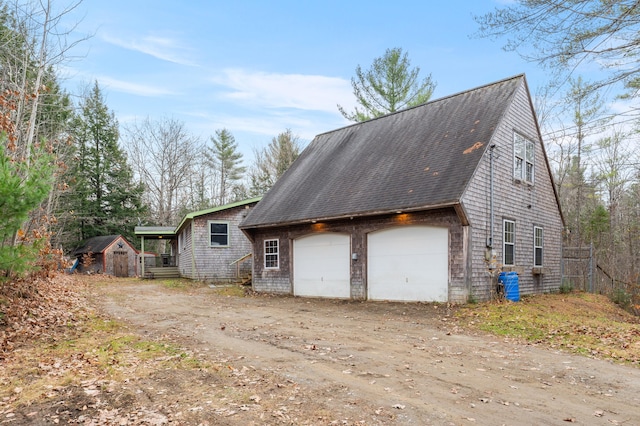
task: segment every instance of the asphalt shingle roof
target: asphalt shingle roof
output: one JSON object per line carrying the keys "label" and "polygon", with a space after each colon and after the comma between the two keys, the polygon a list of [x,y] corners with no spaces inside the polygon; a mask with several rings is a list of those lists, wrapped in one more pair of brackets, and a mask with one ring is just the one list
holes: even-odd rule
{"label": "asphalt shingle roof", "polygon": [[369,215],[407,209],[428,208],[454,204],[459,201],[488,145],[516,90],[524,82],[524,75],[519,75],[502,81],[429,102],[423,105],[318,135],[243,221],[240,228],[249,228],[352,216]]}
{"label": "asphalt shingle roof", "polygon": [[90,238],[81,246],[75,249],[73,253],[74,256],[81,254],[90,253],[101,253],[115,240],[121,236],[119,235],[110,235],[108,236],[99,236]]}

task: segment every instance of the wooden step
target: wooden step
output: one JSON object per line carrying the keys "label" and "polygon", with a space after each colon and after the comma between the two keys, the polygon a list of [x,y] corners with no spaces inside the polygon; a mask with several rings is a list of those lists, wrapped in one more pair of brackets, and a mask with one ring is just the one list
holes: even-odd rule
{"label": "wooden step", "polygon": [[154,267],[145,269],[145,277],[156,278],[160,279],[169,278],[180,278],[180,273],[178,267]]}

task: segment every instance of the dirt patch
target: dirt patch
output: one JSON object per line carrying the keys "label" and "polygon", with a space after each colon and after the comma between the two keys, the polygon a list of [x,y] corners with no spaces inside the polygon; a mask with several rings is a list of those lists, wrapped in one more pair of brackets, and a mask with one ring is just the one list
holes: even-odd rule
{"label": "dirt patch", "polygon": [[[102,314],[129,327],[127,331],[146,341],[164,342],[179,351],[165,351],[146,366],[112,354],[118,374],[90,375],[46,391],[27,406],[9,403],[16,395],[5,395],[0,420],[20,424],[78,423],[83,424],[366,424],[460,425],[465,424],[561,424],[568,422],[593,425],[640,424],[640,369],[572,354],[563,351],[469,331],[446,305],[337,301],[252,295],[248,297],[225,296],[206,286],[191,289],[167,288],[150,281],[111,280],[108,285],[91,285],[91,304]],[[77,362],[88,370],[97,362],[87,355]],[[133,352],[145,350],[132,344]]]}

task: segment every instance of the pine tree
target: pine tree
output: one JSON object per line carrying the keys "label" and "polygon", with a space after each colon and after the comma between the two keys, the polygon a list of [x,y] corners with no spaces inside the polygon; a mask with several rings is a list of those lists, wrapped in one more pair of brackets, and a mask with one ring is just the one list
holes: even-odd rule
{"label": "pine tree", "polygon": [[213,147],[208,147],[204,154],[207,161],[216,171],[218,175],[217,181],[219,185],[218,191],[218,204],[223,205],[230,201],[236,191],[235,187],[242,178],[245,171],[245,167],[241,166],[242,160],[242,153],[238,152],[238,147],[234,137],[227,129],[216,130],[216,136],[211,137]]}
{"label": "pine tree", "polygon": [[407,53],[403,53],[401,48],[386,49],[384,56],[374,59],[370,69],[363,71],[359,64],[356,69],[356,77],[351,79],[353,91],[360,108],[355,107],[353,112],[349,113],[338,104],[338,108],[342,115],[350,121],[361,122],[406,108],[426,103],[430,98],[436,85],[432,80],[430,75],[419,81],[420,67],[412,68]]}
{"label": "pine tree", "polygon": [[[28,165],[26,159],[12,160],[5,147],[7,135],[3,134],[0,140],[0,277],[8,277],[15,274],[19,275],[33,269],[38,256],[39,245],[43,243],[45,238],[41,237],[33,239],[24,233],[22,226],[27,220],[31,212],[39,206],[49,193],[53,179],[53,156],[40,146],[32,147],[31,160]],[[18,244],[13,243],[17,236]]]}
{"label": "pine tree", "polygon": [[74,160],[68,169],[68,180],[70,188],[61,206],[71,213],[70,221],[65,225],[75,230],[75,241],[69,241],[68,244],[77,243],[91,237],[103,235],[120,234],[131,239],[137,218],[141,216],[144,210],[141,199],[144,188],[134,182],[132,169],[127,162],[126,154],[118,144],[119,136],[118,123],[113,113],[109,111],[97,82],[81,101],[79,114],[73,119],[71,130],[74,147]]}

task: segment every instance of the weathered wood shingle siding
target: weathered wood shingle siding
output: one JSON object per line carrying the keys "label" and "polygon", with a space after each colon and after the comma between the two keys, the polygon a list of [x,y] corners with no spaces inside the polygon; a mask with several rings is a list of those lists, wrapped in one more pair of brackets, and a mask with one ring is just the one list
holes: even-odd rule
{"label": "weathered wood shingle siding", "polygon": [[[191,231],[185,234],[185,248],[180,254],[179,264],[182,276],[193,279],[204,280],[212,280],[234,278],[236,274],[236,265],[229,265],[236,260],[251,252],[251,243],[238,227],[248,210],[244,205],[196,217],[182,228],[192,227]],[[209,221],[228,222],[229,246],[225,247],[210,246]],[[242,275],[251,272],[251,259],[240,264]]]}
{"label": "weathered wood shingle siding", "polygon": [[91,254],[92,261],[90,265],[86,266],[81,262],[77,269],[78,272],[102,273],[110,275],[115,275],[114,252],[125,252],[127,257],[127,274],[131,277],[136,276],[137,270],[138,255],[136,250],[124,237],[120,236],[104,236],[91,238],[86,242],[84,247],[76,250],[77,254],[83,260],[84,255]]}
{"label": "weathered wood shingle siding", "polygon": [[[561,279],[560,267],[562,238],[562,222],[551,180],[526,88],[523,81],[500,125],[489,144],[495,144],[494,155],[494,236],[493,245],[500,266],[503,254],[503,219],[513,220],[516,226],[515,245],[515,265],[512,269],[519,273],[520,294],[530,294],[555,290],[559,287]],[[477,169],[462,199],[471,226],[472,264],[472,296],[480,301],[490,299],[496,275],[499,271],[490,272],[485,257],[486,240],[490,235],[490,161],[488,151]],[[516,181],[513,176],[514,160],[514,131],[535,142],[534,185]],[[533,234],[534,225],[544,228],[544,275],[533,275],[532,270],[534,261]]]}
{"label": "weathered wood shingle siding", "polygon": [[[465,301],[468,294],[464,251],[464,229],[453,209],[430,210],[398,215],[388,215],[332,221],[321,223],[252,230],[254,241],[254,262],[253,289],[258,292],[293,294],[293,241],[298,238],[314,233],[323,232],[333,232],[351,235],[351,252],[357,254],[358,261],[351,261],[351,286],[350,297],[359,301],[367,298],[367,236],[372,232],[394,227],[420,225],[446,227],[449,232],[449,300],[461,302]],[[280,265],[278,269],[264,269],[264,240],[279,239]]]}
{"label": "weathered wood shingle siding", "polygon": [[[105,261],[106,263],[104,271],[106,274],[115,275],[114,254],[115,251],[126,252],[127,256],[127,266],[128,270],[127,272],[129,277],[135,277],[137,274],[137,264],[136,264],[138,257],[136,250],[132,247],[124,237],[120,236],[105,250],[104,255]],[[118,243],[122,244],[122,248],[118,248]]]}
{"label": "weathered wood shingle siding", "polygon": [[192,275],[192,266],[193,256],[192,243],[193,245],[192,236],[192,223],[188,222],[180,231],[178,237],[179,241],[177,245],[178,249],[177,262],[181,277],[186,277],[194,279]]}

